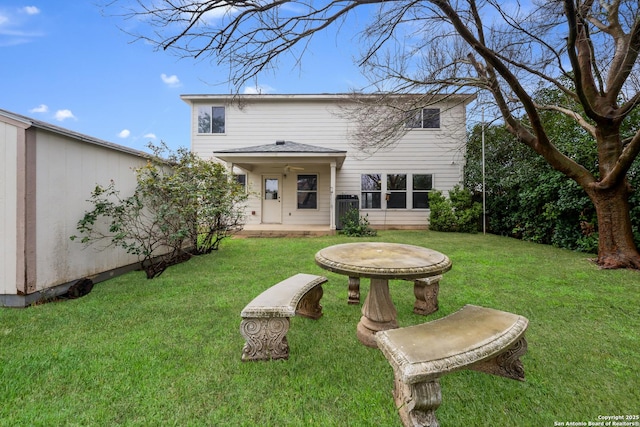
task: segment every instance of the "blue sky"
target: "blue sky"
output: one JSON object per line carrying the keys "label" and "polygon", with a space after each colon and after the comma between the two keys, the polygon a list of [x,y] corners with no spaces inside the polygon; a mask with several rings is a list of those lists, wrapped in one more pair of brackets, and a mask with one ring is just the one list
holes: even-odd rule
{"label": "blue sky", "polygon": [[[134,23],[111,16],[104,16],[92,0],[23,1],[3,0],[0,6],[0,108],[104,140],[143,150],[148,142],[164,141],[172,148],[189,146],[189,108],[180,98],[180,94],[229,93],[230,87],[224,83],[228,75],[209,60],[180,59],[166,52],[156,51],[148,44],[136,42],[118,27],[130,27]],[[266,93],[334,93],[345,92],[364,85],[365,81],[351,59],[357,51],[350,52],[356,40],[342,30],[338,37],[331,28],[328,33],[315,37],[300,69],[289,63],[282,63],[277,72],[259,76],[258,83]],[[241,92],[252,89],[242,87]]]}

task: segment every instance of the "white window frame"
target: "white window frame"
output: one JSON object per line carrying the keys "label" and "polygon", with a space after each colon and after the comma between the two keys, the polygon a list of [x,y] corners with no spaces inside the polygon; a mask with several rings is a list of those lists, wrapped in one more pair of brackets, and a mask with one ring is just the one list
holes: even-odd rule
{"label": "white window frame", "polygon": [[[397,209],[406,210],[408,207],[408,177],[412,176],[411,174],[403,173],[385,173],[386,193],[385,199],[386,201],[386,209]],[[389,184],[389,180],[392,175],[397,177],[404,176],[404,189],[391,189]],[[389,205],[395,197],[393,197],[400,194],[404,194],[404,206],[396,206],[390,207]]]}
{"label": "white window frame", "polygon": [[[318,199],[319,175],[311,173],[305,174],[298,174],[296,180],[296,206],[298,210],[306,210],[304,211],[313,210],[317,210],[319,201]],[[299,198],[301,193],[310,194],[315,192],[315,207],[301,207],[299,202]],[[315,176],[315,189],[300,189],[298,186],[301,176]]]}
{"label": "white window frame", "polygon": [[[360,210],[418,210],[422,211],[431,209],[428,207],[414,207],[414,194],[418,193],[427,195],[427,205],[428,203],[428,193],[434,189],[434,173],[420,172],[414,173],[364,173],[360,175],[361,188],[360,189]],[[414,190],[414,176],[431,176],[431,188],[426,190],[422,189]],[[405,175],[405,189],[389,189],[388,180],[391,175]],[[405,207],[389,207],[389,200],[385,197],[388,195],[398,194],[401,193],[405,195]],[[379,177],[379,189],[368,188],[364,188],[362,184],[364,177]],[[373,206],[376,201],[374,197],[364,197],[364,193],[371,194],[379,194],[379,206]]]}
{"label": "white window frame", "polygon": [[[360,209],[373,209],[378,210],[382,209],[382,185],[385,175],[381,173],[365,173],[360,175]],[[363,183],[364,177],[378,177],[377,186],[375,186],[380,188],[364,188]],[[372,197],[364,197],[364,193],[373,195]],[[373,197],[376,193],[378,196],[378,201]],[[379,206],[373,206],[376,201],[378,202]],[[370,179],[371,183],[375,183],[375,179]],[[365,203],[371,205],[369,206],[365,206]]]}
{"label": "white window frame", "polygon": [[[226,109],[224,106],[216,105],[202,105],[198,107],[197,122],[197,133],[201,135],[219,135],[226,134]],[[216,116],[215,112],[217,109],[218,113],[221,109],[223,121],[222,126],[222,130],[217,132],[213,132],[213,121]],[[204,114],[208,114],[209,118],[208,131],[203,131],[200,121]]]}
{"label": "white window frame", "polygon": [[[405,123],[405,127],[412,129],[441,129],[441,112],[440,108],[423,108],[421,109],[412,111],[407,114],[407,119]],[[437,126],[431,126],[431,120],[435,121],[437,118]]]}
{"label": "white window frame", "polygon": [[[433,191],[434,185],[434,174],[430,173],[415,173],[411,175],[411,193],[410,197],[411,205],[411,209],[420,210],[430,210],[428,196],[431,191]],[[427,189],[422,189],[416,190],[414,184],[414,176],[430,176],[431,182],[431,188]],[[427,207],[415,207],[414,198],[414,194],[427,194]]]}

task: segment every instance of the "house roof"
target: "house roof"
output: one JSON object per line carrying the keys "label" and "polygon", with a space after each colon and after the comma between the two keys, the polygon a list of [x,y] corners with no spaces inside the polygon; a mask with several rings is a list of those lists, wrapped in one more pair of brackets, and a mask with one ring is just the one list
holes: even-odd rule
{"label": "house roof", "polygon": [[411,94],[375,93],[320,93],[316,94],[183,94],[179,96],[183,101],[190,104],[196,101],[237,102],[241,104],[247,101],[259,102],[262,101],[282,101],[286,102],[299,101],[352,101],[357,98],[362,99],[381,99],[385,98],[394,99],[427,99],[431,102],[451,101],[464,103],[465,105],[473,101],[476,97],[476,93],[434,94],[415,93]]}
{"label": "house roof", "polygon": [[267,163],[274,164],[307,163],[325,163],[335,162],[338,168],[341,167],[345,159],[347,151],[316,146],[289,141],[279,140],[274,143],[233,149],[213,151],[214,156],[226,162],[232,163],[244,169],[251,170],[255,164],[263,164]]}
{"label": "house roof", "polygon": [[305,144],[298,143],[291,141],[278,140],[274,143],[256,146],[225,150],[219,150],[214,152],[214,154],[223,153],[347,153],[343,150],[338,150]]}
{"label": "house roof", "polygon": [[21,123],[25,129],[32,127],[44,130],[75,139],[84,142],[104,147],[110,149],[142,157],[150,157],[149,153],[144,152],[96,138],[76,132],[45,122],[41,121],[5,110],[0,109],[0,119],[5,118],[15,122]]}

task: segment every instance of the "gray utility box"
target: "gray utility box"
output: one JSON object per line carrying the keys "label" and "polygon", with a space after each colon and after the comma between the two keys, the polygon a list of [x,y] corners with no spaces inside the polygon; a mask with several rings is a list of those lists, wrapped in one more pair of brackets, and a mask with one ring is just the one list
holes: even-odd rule
{"label": "gray utility box", "polygon": [[347,212],[353,209],[359,210],[359,199],[357,195],[336,195],[336,229],[339,230],[343,229],[342,218]]}

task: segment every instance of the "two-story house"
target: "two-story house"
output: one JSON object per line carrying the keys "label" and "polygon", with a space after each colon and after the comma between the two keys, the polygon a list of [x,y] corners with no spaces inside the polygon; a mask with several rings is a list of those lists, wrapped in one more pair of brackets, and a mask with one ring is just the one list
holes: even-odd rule
{"label": "two-story house", "polygon": [[303,227],[324,227],[328,230],[340,229],[342,213],[356,206],[374,228],[411,229],[427,228],[429,212],[429,191],[436,189],[446,192],[462,181],[466,139],[466,107],[474,96],[441,96],[427,107],[403,111],[404,123],[398,138],[387,148],[365,151],[357,147],[366,131],[361,127],[377,120],[359,120],[352,107],[358,107],[351,94],[294,95],[203,95],[181,95],[191,108],[191,150],[205,158],[215,158],[231,167],[251,194],[247,210],[247,228],[264,226]]}

